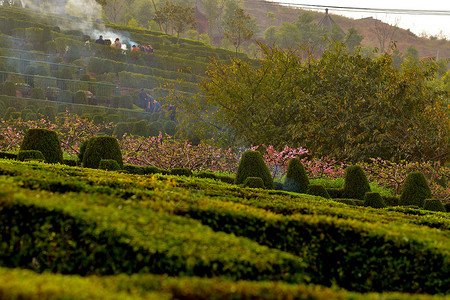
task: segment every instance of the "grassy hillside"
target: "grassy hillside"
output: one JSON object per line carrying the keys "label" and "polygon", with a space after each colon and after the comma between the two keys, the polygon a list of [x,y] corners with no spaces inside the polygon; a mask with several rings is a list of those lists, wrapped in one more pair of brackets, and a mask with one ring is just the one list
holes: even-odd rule
{"label": "grassy hillside", "polygon": [[[284,22],[292,22],[296,20],[300,14],[306,10],[293,7],[281,6],[281,5],[260,0],[261,1],[249,1],[244,4],[247,12],[256,19],[260,32],[259,37],[262,39],[264,30],[271,25],[279,26]],[[408,46],[413,46],[418,50],[421,57],[433,57],[438,54],[440,58],[446,58],[450,57],[450,41],[438,39],[430,39],[418,36],[406,29],[398,28],[394,36],[398,49],[403,53]],[[361,45],[373,47],[380,47],[374,31],[376,20],[371,18],[353,19],[334,14],[332,10],[328,12],[335,22],[345,31],[352,27],[356,28],[364,37]],[[315,22],[319,22],[325,14],[324,12],[313,12],[315,18]],[[274,20],[272,21],[267,15],[268,12],[274,12]]]}
{"label": "grassy hillside", "polygon": [[[244,188],[208,179],[180,176],[158,175],[136,175],[40,163],[0,160],[0,228],[2,235],[0,254],[0,278],[0,295],[24,295],[25,299],[34,299],[38,285],[47,298],[65,295],[72,299],[92,299],[101,290],[115,300],[123,294],[139,299],[151,291],[185,299],[210,299],[214,294],[220,298],[248,299],[256,295],[280,299],[308,295],[308,299],[343,298],[375,298],[381,295],[362,295],[357,293],[394,291],[408,293],[448,294],[450,284],[450,222],[447,214],[400,208],[378,209],[350,206],[310,195]],[[74,288],[70,293],[61,289],[61,281]],[[410,295],[384,294],[386,298],[406,298]],[[341,288],[332,290],[325,288],[332,285]],[[50,273],[71,274],[64,277]],[[39,273],[19,270],[26,268]]]}

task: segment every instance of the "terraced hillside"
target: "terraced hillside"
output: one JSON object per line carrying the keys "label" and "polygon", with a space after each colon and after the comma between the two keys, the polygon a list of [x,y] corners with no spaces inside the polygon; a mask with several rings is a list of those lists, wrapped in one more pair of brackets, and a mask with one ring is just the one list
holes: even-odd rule
{"label": "terraced hillside", "polygon": [[[128,122],[129,118],[151,120],[139,105],[139,92],[142,87],[165,106],[170,105],[169,94],[175,97],[182,95],[188,98],[200,91],[198,84],[204,77],[209,59],[213,58],[226,64],[232,55],[248,60],[246,55],[212,47],[197,41],[182,39],[160,33],[112,24],[102,24],[85,20],[38,13],[31,10],[0,6],[0,82],[13,82],[17,90],[3,100],[7,109],[12,106],[17,112],[27,109],[37,111],[32,106],[44,107],[50,106],[53,114],[68,111],[91,118],[97,114],[108,120],[109,114],[120,115],[120,119],[112,118],[115,122]],[[128,48],[120,49],[94,43],[98,36],[94,34],[113,34],[121,37],[123,42]],[[133,52],[129,50],[132,44],[152,45],[155,53]],[[84,31],[71,29],[79,23],[88,24]],[[80,90],[87,94],[86,100],[76,95]],[[121,114],[120,110],[129,110],[142,113],[125,112]],[[7,94],[4,90],[1,94]]]}
{"label": "terraced hillside", "polygon": [[[314,196],[279,191],[244,188],[209,179],[166,175],[137,175],[33,162],[23,163],[11,160],[0,160],[0,226],[1,238],[0,259],[0,295],[19,295],[33,300],[37,293],[45,298],[69,296],[75,299],[91,299],[102,293],[113,299],[156,297],[191,299],[231,298],[236,299],[279,299],[378,298],[379,294],[357,294],[369,292],[394,292],[436,295],[438,299],[449,293],[450,281],[450,225],[448,214],[395,207],[380,209],[351,206]],[[387,299],[412,298],[406,294],[383,294]],[[62,282],[71,289],[61,289]]]}

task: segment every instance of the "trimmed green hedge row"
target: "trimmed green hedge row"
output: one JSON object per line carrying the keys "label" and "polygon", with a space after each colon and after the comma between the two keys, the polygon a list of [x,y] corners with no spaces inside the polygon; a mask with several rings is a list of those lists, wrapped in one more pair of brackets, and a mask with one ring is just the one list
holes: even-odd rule
{"label": "trimmed green hedge row", "polygon": [[[38,270],[75,274],[109,274],[143,272],[162,273],[172,275],[203,276],[226,276],[234,279],[265,280],[284,280],[290,282],[302,282],[304,265],[301,260],[290,254],[262,246],[252,241],[216,232],[194,220],[154,211],[142,205],[135,205],[131,202],[126,203],[119,198],[105,197],[93,194],[68,193],[57,195],[41,191],[26,191],[20,192],[12,192],[2,196],[0,204],[1,217],[0,226],[5,243],[0,254],[0,264],[9,267],[25,267],[35,260]],[[158,195],[171,202],[170,193]]]}
{"label": "trimmed green hedge row", "polygon": [[294,285],[281,282],[258,282],[242,281],[234,282],[218,278],[178,277],[172,277],[147,274],[121,275],[103,277],[93,276],[87,278],[48,273],[40,274],[26,270],[0,268],[0,295],[7,299],[48,300],[58,298],[83,300],[92,299],[137,299],[157,299],[161,300],[170,299],[232,299],[289,300],[293,299],[304,300],[315,300],[334,299],[338,300],[351,299],[387,299],[408,300],[443,299],[438,296],[403,294],[398,293],[368,294],[363,295],[314,285],[306,285],[300,284]]}
{"label": "trimmed green hedge row", "polygon": [[148,75],[145,75],[123,71],[119,73],[119,79],[122,86],[133,88],[140,88],[145,87],[146,89],[163,88],[172,88],[179,91],[191,93],[196,93],[200,91],[199,85],[193,83],[167,79]]}
{"label": "trimmed green hedge row", "polygon": [[182,79],[188,82],[192,82],[197,83],[202,79],[199,76],[192,74],[180,72],[163,70],[163,68],[154,68],[146,66],[130,64],[107,59],[104,59],[96,57],[90,57],[88,61],[87,67],[88,71],[93,72],[98,74],[107,73],[118,73],[122,71],[125,71],[139,74],[146,75],[168,79]]}

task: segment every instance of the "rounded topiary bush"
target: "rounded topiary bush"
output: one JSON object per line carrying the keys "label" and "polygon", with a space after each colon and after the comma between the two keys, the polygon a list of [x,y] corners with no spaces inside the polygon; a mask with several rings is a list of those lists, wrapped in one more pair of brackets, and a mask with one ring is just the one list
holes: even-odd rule
{"label": "rounded topiary bush", "polygon": [[432,195],[430,189],[423,173],[419,171],[409,173],[405,180],[400,197],[399,205],[405,206],[414,205],[420,207],[424,206],[425,199],[430,199]]}
{"label": "rounded topiary bush", "polygon": [[370,186],[367,178],[363,170],[360,166],[354,165],[346,168],[345,175],[345,179],[344,186],[343,190],[344,198],[357,199],[364,200],[365,193],[370,192]]}
{"label": "rounded topiary bush", "polygon": [[[72,103],[73,99],[73,95],[74,96],[72,92],[68,90],[63,90],[58,94],[57,101],[62,102],[68,103]],[[64,109],[65,111],[65,108]]]}
{"label": "rounded topiary bush", "polygon": [[190,169],[186,168],[174,168],[170,170],[170,174],[172,175],[183,176],[192,176],[192,171]]}
{"label": "rounded topiary bush", "polygon": [[263,180],[265,188],[269,189],[273,189],[273,180],[270,172],[264,161],[262,156],[260,152],[256,151],[247,151],[242,154],[238,168],[235,180],[235,184],[243,184],[246,178],[251,177],[259,177]]}
{"label": "rounded topiary bush", "polygon": [[164,132],[170,136],[174,136],[176,134],[177,130],[177,123],[173,121],[167,121],[164,125]]}
{"label": "rounded topiary bush", "polygon": [[40,151],[43,155],[47,163],[63,163],[63,153],[59,139],[56,132],[47,129],[37,128],[32,128],[27,130],[25,134],[24,138],[20,147],[21,150],[36,150]]}
{"label": "rounded topiary bush", "polygon": [[105,117],[102,115],[94,115],[93,118],[93,122],[95,125],[99,125],[105,123]]}
{"label": "rounded topiary bush", "polygon": [[18,152],[17,159],[17,160],[22,161],[32,160],[45,161],[45,158],[41,151],[35,150],[21,150]]}
{"label": "rounded topiary bush", "polygon": [[130,133],[129,126],[130,128],[130,123],[124,122],[119,122],[114,129],[113,134],[115,136],[120,139],[127,133]]}
{"label": "rounded topiary bush", "polygon": [[157,136],[161,133],[159,132],[164,132],[163,125],[164,124],[158,121],[156,122],[151,122],[149,123],[148,132],[149,136]]}
{"label": "rounded topiary bush", "polygon": [[247,177],[244,182],[243,185],[244,187],[255,188],[264,188],[264,183],[262,179],[263,178],[257,177]]}
{"label": "rounded topiary bush", "polygon": [[11,96],[15,97],[16,95],[16,88],[14,83],[9,81],[8,81],[3,84],[2,92],[4,95]]}
{"label": "rounded topiary bush", "polygon": [[112,159],[101,159],[99,165],[99,169],[110,171],[116,171],[121,170],[121,168],[116,160]]}
{"label": "rounded topiary bush", "polygon": [[148,137],[149,130],[148,129],[148,121],[146,120],[142,120],[132,123],[132,134],[135,135],[139,136]]}
{"label": "rounded topiary bush", "polygon": [[289,161],[286,177],[284,184],[284,189],[291,192],[306,193],[309,185],[309,180],[305,170],[299,158],[294,158]]}
{"label": "rounded topiary bush", "polygon": [[446,210],[440,200],[436,199],[425,199],[424,205],[424,209],[426,210],[442,212],[446,212]]}
{"label": "rounded topiary bush", "polygon": [[83,166],[85,167],[97,169],[102,159],[111,159],[116,160],[121,169],[123,166],[123,162],[122,155],[120,147],[116,138],[109,136],[101,136],[99,137],[91,138],[87,143],[82,162]]}
{"label": "rounded topiary bush", "polygon": [[387,207],[383,199],[379,193],[375,192],[367,192],[364,197],[364,206],[376,208],[383,208]]}
{"label": "rounded topiary bush", "polygon": [[74,98],[74,103],[79,104],[88,104],[88,101],[86,93],[83,91],[80,90],[76,92]]}
{"label": "rounded topiary bush", "polygon": [[324,186],[319,184],[312,184],[308,186],[306,193],[310,195],[319,196],[328,199],[330,199],[330,196]]}
{"label": "rounded topiary bush", "polygon": [[34,99],[45,99],[45,93],[43,89],[38,87],[34,88],[32,88],[31,91],[30,97]]}

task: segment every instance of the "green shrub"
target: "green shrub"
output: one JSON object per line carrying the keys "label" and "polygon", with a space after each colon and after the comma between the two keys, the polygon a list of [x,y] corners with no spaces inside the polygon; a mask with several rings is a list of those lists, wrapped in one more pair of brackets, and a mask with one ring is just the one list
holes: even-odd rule
{"label": "green shrub", "polygon": [[148,137],[149,132],[148,127],[148,121],[146,120],[139,120],[141,121],[134,122],[132,128],[132,134],[135,135],[139,136]]}
{"label": "green shrub", "polygon": [[58,94],[57,101],[67,103],[71,103],[73,102],[73,98],[74,96],[72,92],[68,90],[63,90]]}
{"label": "green shrub", "polygon": [[112,171],[116,171],[121,170],[121,168],[116,160],[112,159],[101,159],[98,168],[103,170]]}
{"label": "green shrub", "polygon": [[208,172],[202,171],[195,175],[196,177],[201,178],[217,179],[216,175],[214,173],[210,172]]}
{"label": "green shrub", "polygon": [[399,198],[395,196],[382,196],[384,203],[385,201],[386,206],[398,206],[399,204]]}
{"label": "green shrub", "polygon": [[385,201],[384,203],[383,199],[379,193],[375,192],[367,192],[364,197],[364,206],[366,206],[376,208],[385,208],[386,206]]}
{"label": "green shrub", "polygon": [[448,202],[444,204],[444,207],[449,214],[450,212],[450,202]]}
{"label": "green shrub", "polygon": [[87,146],[91,139],[95,138],[96,137],[92,137],[90,138],[85,140],[81,143],[78,156],[78,161],[81,162],[83,161],[84,154],[86,150]]}
{"label": "green shrub", "polygon": [[37,150],[41,152],[44,156],[47,163],[63,163],[63,153],[59,139],[56,132],[47,129],[35,128],[31,128],[26,132],[20,148],[22,150]]}
{"label": "green shrub", "polygon": [[145,172],[144,167],[140,166],[133,165],[129,164],[124,164],[123,166],[123,170],[128,172],[130,174],[141,175],[145,175]]}
{"label": "green shrub", "polygon": [[45,93],[43,89],[38,87],[37,88],[33,88],[31,89],[31,93],[30,97],[34,99],[45,99]]}
{"label": "green shrub", "polygon": [[4,95],[11,96],[15,97],[16,95],[16,88],[14,83],[9,81],[6,81],[3,85],[2,92]]}
{"label": "green shrub", "polygon": [[229,184],[234,184],[235,182],[235,178],[231,176],[223,175],[217,175],[216,178],[221,181]]}
{"label": "green shrub", "polygon": [[164,132],[170,136],[174,136],[176,134],[177,130],[177,123],[173,121],[167,121],[164,125]]}
{"label": "green shrub", "polygon": [[120,139],[127,133],[130,133],[129,126],[130,128],[130,123],[124,122],[119,122],[114,129],[113,134],[115,136]]}
{"label": "green shrub", "polygon": [[45,159],[45,158],[41,151],[35,150],[19,150],[19,152],[17,156],[17,160],[22,161],[31,160],[35,160],[44,161]]}
{"label": "green shrub", "polygon": [[71,166],[77,166],[78,164],[78,160],[74,159],[64,159],[63,162],[64,165]]}
{"label": "green shrub", "polygon": [[106,117],[107,122],[109,123],[111,122],[115,124],[119,123],[120,121],[121,120],[119,115],[115,114],[108,114]]}
{"label": "green shrub", "polygon": [[93,118],[93,122],[96,126],[97,125],[105,123],[105,117],[102,115],[94,115]]}
{"label": "green shrub", "polygon": [[21,119],[21,112],[12,112],[10,115],[10,119],[15,120],[19,119],[20,117]]}
{"label": "green shrub", "polygon": [[84,153],[82,162],[84,167],[93,168],[95,169],[99,167],[99,164],[102,159],[112,159],[117,161],[118,165],[122,168],[123,164],[122,154],[117,139],[113,137],[109,136],[99,136],[101,137],[90,138],[86,146],[86,149]]}
{"label": "green shrub", "polygon": [[284,184],[284,189],[287,191],[301,193],[306,193],[309,184],[309,180],[305,170],[299,158],[294,158],[289,161],[286,177]]}
{"label": "green shrub", "polygon": [[366,192],[370,192],[370,186],[367,178],[363,170],[360,166],[354,165],[346,168],[345,175],[345,179],[343,191],[344,197],[345,198],[364,200],[364,196]]}
{"label": "green shrub", "polygon": [[163,123],[162,123],[158,121],[154,122],[150,122],[148,128],[149,137],[150,136],[157,136],[161,133],[160,132],[164,133]]}
{"label": "green shrub", "polygon": [[255,188],[264,188],[264,183],[262,179],[263,178],[257,177],[247,177],[244,182],[243,185],[244,187]]}
{"label": "green shrub", "polygon": [[262,156],[260,152],[256,151],[247,151],[242,154],[235,179],[235,183],[239,185],[244,183],[245,179],[248,177],[259,177],[263,179],[265,189],[273,189],[273,179],[269,170],[264,161]]}
{"label": "green shrub", "polygon": [[54,107],[52,106],[46,106],[43,111],[42,114],[46,119],[51,121],[54,122],[56,117],[56,111]]}
{"label": "green shrub", "polygon": [[74,98],[74,103],[79,104],[88,104],[88,100],[85,91],[82,91],[80,90],[76,92]]}
{"label": "green shrub", "polygon": [[174,168],[170,170],[170,174],[172,175],[183,176],[192,176],[192,171],[190,169],[186,168]]}
{"label": "green shrub", "polygon": [[316,184],[312,184],[308,186],[306,193],[310,195],[313,195],[322,197],[328,199],[330,199],[330,196],[327,191],[324,187],[323,185]]}
{"label": "green shrub", "polygon": [[120,96],[118,106],[119,108],[132,109],[133,107],[133,98],[129,95],[122,95],[124,96]]}
{"label": "green shrub", "polygon": [[17,154],[8,152],[0,151],[0,159],[13,159],[13,160],[17,159]]}
{"label": "green shrub", "polygon": [[8,120],[12,119],[12,114],[16,112],[16,108],[14,107],[8,107],[5,113],[3,118],[4,120]]}
{"label": "green shrub", "polygon": [[406,178],[402,190],[399,201],[399,205],[405,206],[414,205],[419,207],[423,207],[425,199],[430,199],[432,195],[431,196],[431,191],[425,178],[422,172],[417,171],[410,173]]}
{"label": "green shrub", "polygon": [[426,210],[442,212],[446,212],[446,210],[445,208],[439,199],[425,199],[424,205],[424,209]]}

